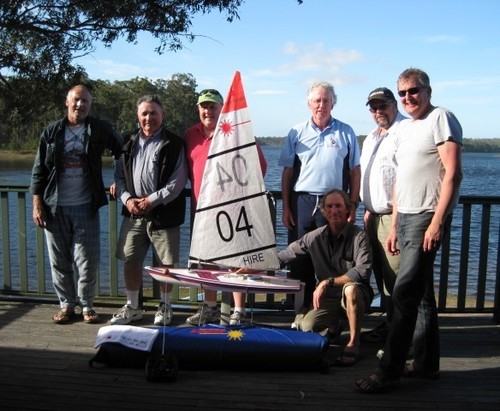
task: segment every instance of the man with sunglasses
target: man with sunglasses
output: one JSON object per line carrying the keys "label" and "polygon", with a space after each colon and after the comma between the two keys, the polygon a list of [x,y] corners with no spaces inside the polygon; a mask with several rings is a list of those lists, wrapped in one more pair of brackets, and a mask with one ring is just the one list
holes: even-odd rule
{"label": "man with sunglasses", "polygon": [[[456,117],[449,110],[433,106],[430,101],[432,92],[428,75],[420,69],[408,68],[398,78],[398,92],[403,106],[412,119],[401,122],[396,139],[396,155],[397,167],[394,200],[393,226],[386,244],[388,251],[393,254],[401,253],[400,268],[392,295],[394,306],[394,311],[390,330],[378,368],[371,376],[359,380],[355,383],[361,391],[368,393],[381,392],[397,385],[401,376],[438,379],[440,354],[438,317],[434,293],[433,268],[435,257],[441,242],[448,232],[453,208],[458,202],[460,182],[462,178],[461,161],[462,129]],[[406,363],[407,353],[413,338],[414,362]]]}
{"label": "man with sunglasses", "polygon": [[387,317],[376,328],[361,334],[361,340],[365,342],[384,342],[387,336],[393,310],[391,295],[399,268],[399,255],[393,255],[385,251],[385,245],[392,223],[393,186],[395,181],[396,171],[395,148],[395,136],[401,121],[406,118],[398,110],[397,102],[391,90],[381,86],[369,93],[367,104],[377,127],[370,132],[364,140],[360,159],[361,171],[361,179],[360,196],[365,208],[364,219],[364,226],[369,236],[373,257],[373,270],[381,298],[382,306],[386,309]]}
{"label": "man with sunglasses", "polygon": [[[216,89],[207,89],[200,92],[198,99],[197,106],[199,114],[200,122],[187,130],[184,137],[185,143],[185,148],[188,165],[189,177],[191,184],[191,224],[193,221],[202,181],[205,166],[213,136],[214,136],[219,116],[223,107],[223,97]],[[218,321],[221,315],[220,311],[217,307],[217,290],[205,290],[204,302],[195,314],[186,319],[187,323],[195,326]],[[240,323],[245,313],[245,294],[238,292],[233,292],[234,304],[234,309],[233,313],[230,317],[230,325],[236,325]],[[261,149],[257,146],[260,164],[263,175],[266,174],[267,164]]]}

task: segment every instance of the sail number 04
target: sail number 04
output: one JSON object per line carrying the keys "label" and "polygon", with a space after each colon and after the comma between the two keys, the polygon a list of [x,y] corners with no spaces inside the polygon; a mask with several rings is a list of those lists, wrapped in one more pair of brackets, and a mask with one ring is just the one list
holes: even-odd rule
{"label": "sail number 04", "polygon": [[229,242],[233,240],[235,232],[247,232],[248,237],[252,236],[253,225],[249,223],[248,218],[245,207],[242,206],[239,213],[237,221],[235,226],[233,226],[233,222],[229,214],[225,211],[220,211],[217,215],[216,219],[217,227],[218,232],[221,239],[226,242]]}

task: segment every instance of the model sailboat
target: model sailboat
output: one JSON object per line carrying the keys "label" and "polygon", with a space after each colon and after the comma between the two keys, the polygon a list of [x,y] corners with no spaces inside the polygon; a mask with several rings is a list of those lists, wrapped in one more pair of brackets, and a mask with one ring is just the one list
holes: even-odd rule
{"label": "model sailboat", "polygon": [[[302,288],[299,281],[282,277],[265,275],[266,271],[279,269],[275,237],[264,180],[259,163],[258,152],[240,74],[236,72],[221,113],[211,145],[204,172],[193,227],[188,266],[193,267],[208,265],[227,268],[220,270],[211,270],[193,268],[185,269],[168,269],[160,267],[145,267],[148,273],[160,281],[176,283],[187,283],[220,290],[277,292],[282,291],[297,292]],[[262,271],[262,273],[241,275],[231,272],[228,267],[236,268],[243,267]]]}

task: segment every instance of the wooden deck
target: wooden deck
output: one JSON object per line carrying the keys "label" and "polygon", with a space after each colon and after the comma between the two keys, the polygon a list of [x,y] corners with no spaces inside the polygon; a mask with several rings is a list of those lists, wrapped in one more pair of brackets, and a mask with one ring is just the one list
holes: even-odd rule
{"label": "wooden deck", "polygon": [[[96,352],[93,346],[98,329],[104,324],[89,325],[79,321],[66,325],[55,325],[50,319],[57,309],[55,304],[18,302],[0,297],[0,406],[2,410],[192,410],[196,409],[239,410],[387,410],[391,409],[420,410],[500,410],[500,326],[493,323],[491,315],[441,315],[442,375],[439,381],[404,379],[400,388],[385,394],[369,395],[359,393],[353,383],[357,378],[367,376],[376,366],[375,354],[380,347],[379,343],[362,345],[363,359],[353,367],[345,368],[332,367],[327,375],[316,372],[269,372],[193,371],[179,370],[178,381],[171,383],[147,383],[142,369],[90,368],[88,362]],[[254,317],[255,322],[288,327],[293,316],[289,313],[277,313],[273,315],[256,313]],[[326,356],[333,361],[348,336],[344,334],[338,344],[330,346]],[[108,321],[116,307],[97,307],[104,320]],[[365,328],[371,328],[380,320],[377,315],[366,316]],[[183,324],[188,312],[175,312],[174,324]],[[155,311],[149,309],[140,324],[150,325]]]}

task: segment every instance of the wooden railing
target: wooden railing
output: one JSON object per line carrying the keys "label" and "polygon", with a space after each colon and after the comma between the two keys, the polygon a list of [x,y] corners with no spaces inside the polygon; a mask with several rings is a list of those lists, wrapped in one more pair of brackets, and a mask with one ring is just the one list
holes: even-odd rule
{"label": "wooden railing", "polygon": [[[436,264],[436,285],[438,308],[440,312],[457,313],[493,313],[495,321],[500,322],[500,225],[500,196],[462,196],[455,212],[450,236],[444,240]],[[1,235],[1,262],[2,270],[0,294],[26,299],[54,298],[44,239],[43,231],[35,227],[31,218],[31,196],[26,185],[0,185]],[[98,301],[123,304],[124,285],[121,266],[114,256],[120,217],[117,201],[110,198],[110,206],[101,210],[101,215],[108,218],[101,221],[101,253],[106,256],[101,265],[101,273],[96,292]],[[179,304],[189,304],[199,301],[199,289],[181,290],[176,286],[172,299]],[[267,308],[283,308],[290,305],[281,296],[267,295],[259,304]],[[279,250],[286,245],[286,232],[278,222],[277,241]],[[145,300],[158,298],[157,288],[145,277],[145,286],[153,289],[153,293],[144,293]],[[276,202],[277,213],[274,217],[279,223],[281,212],[281,192],[272,192]],[[189,233],[189,218],[186,216],[185,233]],[[189,189],[183,194],[189,197]]]}

